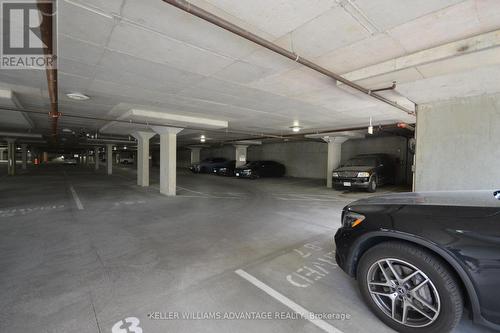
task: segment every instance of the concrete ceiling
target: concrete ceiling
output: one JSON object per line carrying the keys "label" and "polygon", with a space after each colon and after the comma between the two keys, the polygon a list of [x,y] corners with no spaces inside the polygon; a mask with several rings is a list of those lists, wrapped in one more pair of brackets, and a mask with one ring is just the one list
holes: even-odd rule
{"label": "concrete ceiling", "polygon": [[[292,123],[297,122],[306,130],[319,130],[363,126],[372,117],[375,125],[402,121],[413,122],[414,118],[397,109],[339,86],[333,80],[162,2],[157,0],[59,0],[59,77],[60,109],[63,114],[116,119],[135,109],[148,110],[229,122],[229,131],[279,134],[289,134]],[[191,0],[194,4],[299,54],[335,72],[349,76],[368,67],[500,29],[500,1],[494,0],[273,0],[236,1],[232,0]],[[398,82],[396,98],[400,95],[418,103],[425,103],[459,96],[499,92],[500,57],[472,52],[465,54],[458,54],[426,64],[419,63],[397,71],[386,70],[369,77],[358,77],[356,81],[371,89],[391,85],[393,80]],[[0,88],[14,91],[21,107],[48,110],[47,86],[44,71],[28,70],[0,70]],[[76,119],[62,116],[61,128],[97,130],[107,125],[106,121]],[[92,97],[87,101],[77,102],[64,97],[67,92],[82,92]],[[179,141],[194,142],[202,131],[181,131]],[[36,116],[32,119],[36,131],[48,130],[48,119]],[[208,138],[238,138],[236,134],[207,134]],[[0,129],[7,116],[0,112]]]}

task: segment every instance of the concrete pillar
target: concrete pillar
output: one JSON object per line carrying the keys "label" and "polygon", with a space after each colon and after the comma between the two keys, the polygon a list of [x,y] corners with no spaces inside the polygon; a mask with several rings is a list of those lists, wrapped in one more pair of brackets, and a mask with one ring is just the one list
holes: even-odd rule
{"label": "concrete pillar", "polygon": [[177,135],[183,128],[165,127],[153,126],[152,129],[160,135],[160,193],[165,195],[172,196],[176,196],[176,181]]}
{"label": "concrete pillar", "polygon": [[43,152],[43,163],[47,163],[48,161],[48,154],[47,152]]}
{"label": "concrete pillar", "polygon": [[15,175],[16,163],[16,150],[15,139],[11,138],[6,139],[6,140],[8,144],[8,158],[7,156],[8,164],[8,174],[9,176],[13,176]]}
{"label": "concrete pillar", "polygon": [[345,137],[331,137],[327,136],[322,139],[328,143],[327,162],[327,166],[326,183],[328,188],[332,188],[332,176],[333,170],[339,167],[341,160],[341,147],[342,143],[349,139]]}
{"label": "concrete pillar", "polygon": [[247,160],[247,151],[248,145],[234,145],[235,147],[235,153],[236,167],[239,167],[245,165]]}
{"label": "concrete pillar", "polygon": [[202,148],[200,147],[189,147],[189,148],[191,151],[191,165],[198,164],[200,161],[200,152]]}
{"label": "concrete pillar", "polygon": [[95,168],[96,172],[99,168],[99,148],[97,147],[95,148],[94,149],[94,156]]}
{"label": "concrete pillar", "polygon": [[7,150],[7,148],[0,148],[0,160],[5,160],[6,158],[4,156],[4,152],[8,151]]}
{"label": "concrete pillar", "polygon": [[156,133],[139,131],[132,133],[132,136],[137,139],[137,184],[144,187],[149,186],[149,167],[150,169],[149,160],[149,148],[150,140]]}
{"label": "concrete pillar", "polygon": [[106,151],[107,173],[108,175],[112,175],[113,157],[113,145],[111,144],[107,144],[106,147]]}
{"label": "concrete pillar", "polygon": [[25,170],[27,169],[27,144],[23,144],[21,145],[22,149],[22,169]]}

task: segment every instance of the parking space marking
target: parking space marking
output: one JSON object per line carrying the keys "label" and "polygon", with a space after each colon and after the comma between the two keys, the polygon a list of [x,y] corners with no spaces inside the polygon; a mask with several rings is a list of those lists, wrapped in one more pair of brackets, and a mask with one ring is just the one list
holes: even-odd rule
{"label": "parking space marking", "polygon": [[84,208],[84,207],[80,200],[76,191],[72,185],[69,186],[72,195],[77,207],[79,210],[83,210]]}
{"label": "parking space marking", "polygon": [[55,209],[61,209],[65,207],[64,205],[47,205],[49,206],[33,207],[17,208],[6,210],[0,210],[0,217],[11,217],[21,215],[26,215],[31,213],[47,211]]}
{"label": "parking space marking", "polygon": [[203,195],[185,195],[179,194],[181,195],[177,195],[177,197],[195,198],[214,199],[243,199],[240,197],[222,196]]}
{"label": "parking space marking", "polygon": [[284,295],[280,293],[256,278],[248,273],[241,269],[237,269],[235,273],[272,297],[294,311],[299,314],[304,318],[308,320],[312,323],[326,332],[335,333],[342,333],[342,331],[336,328],[327,322],[321,319],[317,318],[315,314],[296,303]]}
{"label": "parking space marking", "polygon": [[205,193],[192,190],[179,186],[176,187],[179,189],[180,189],[190,192],[197,194],[203,195],[207,195]]}

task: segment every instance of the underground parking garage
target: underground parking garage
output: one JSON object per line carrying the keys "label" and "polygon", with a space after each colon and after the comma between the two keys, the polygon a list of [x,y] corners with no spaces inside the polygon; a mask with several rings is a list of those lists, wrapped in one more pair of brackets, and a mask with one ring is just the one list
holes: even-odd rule
{"label": "underground parking garage", "polygon": [[500,167],[500,3],[490,0],[397,1],[340,0],[236,1],[208,0],[188,2],[182,0],[1,1],[2,33],[0,80],[0,332],[345,332],[490,332],[500,329],[499,297]]}

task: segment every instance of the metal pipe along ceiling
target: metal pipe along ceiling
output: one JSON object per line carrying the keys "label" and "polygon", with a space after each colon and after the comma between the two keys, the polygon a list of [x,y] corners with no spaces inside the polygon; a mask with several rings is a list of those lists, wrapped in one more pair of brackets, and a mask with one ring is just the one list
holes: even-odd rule
{"label": "metal pipe along ceiling", "polygon": [[[40,28],[43,43],[47,46],[44,48],[44,52],[46,59],[46,72],[48,88],[48,92],[50,100],[49,122],[51,122],[52,136],[55,141],[57,136],[58,119],[61,115],[58,110],[58,83],[57,79],[58,75],[57,68],[57,62],[56,51],[53,47],[53,36],[55,32],[53,30],[53,19],[55,8],[55,4],[52,0],[52,5],[45,0],[39,0],[38,7],[42,15],[42,20]],[[47,59],[51,58],[51,62]]]}
{"label": "metal pipe along ceiling", "polygon": [[322,74],[332,78],[348,86],[374,98],[401,110],[411,115],[415,115],[414,111],[408,109],[388,99],[338,75],[302,57],[248,31],[234,24],[184,0],[162,0],[165,2],[202,19],[255,43],[272,51],[299,63]]}

